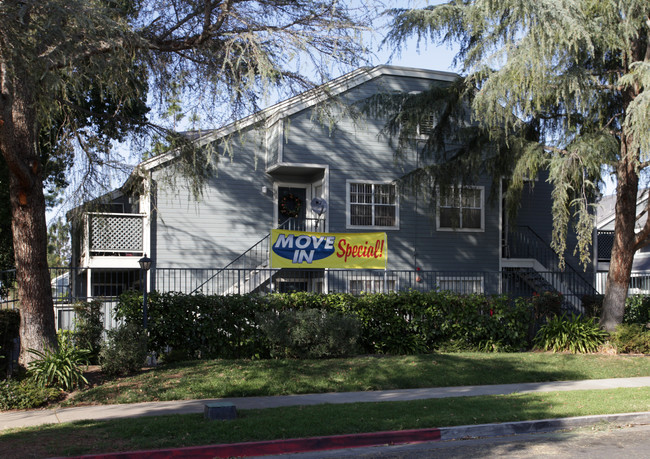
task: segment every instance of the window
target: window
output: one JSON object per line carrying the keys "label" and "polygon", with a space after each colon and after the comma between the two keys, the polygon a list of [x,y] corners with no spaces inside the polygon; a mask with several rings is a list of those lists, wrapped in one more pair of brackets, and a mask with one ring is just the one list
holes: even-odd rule
{"label": "window", "polygon": [[365,279],[361,280],[349,280],[349,293],[357,295],[363,292],[368,293],[380,293],[384,292],[384,286],[385,284],[388,291],[395,291],[396,284],[396,280],[389,280],[385,281],[380,279],[371,280],[373,279]]}
{"label": "window", "polygon": [[629,287],[628,294],[647,294],[650,290],[650,276],[642,275],[638,275],[632,274],[630,278],[630,282]]}
{"label": "window", "polygon": [[442,290],[450,291],[461,294],[466,294],[483,293],[483,279],[480,277],[442,277],[438,279],[438,285],[441,291]]}
{"label": "window", "polygon": [[358,228],[398,228],[398,210],[396,192],[396,187],[393,183],[370,182],[352,182],[348,181],[348,201],[347,226]]}
{"label": "window", "polygon": [[483,210],[483,187],[460,187],[448,190],[446,193],[439,193],[437,226],[438,230],[448,230],[457,229],[471,231],[483,230],[484,219]]}
{"label": "window", "polygon": [[116,284],[98,284],[94,283],[92,287],[92,295],[95,297],[117,297],[121,295],[125,290],[124,285]]}

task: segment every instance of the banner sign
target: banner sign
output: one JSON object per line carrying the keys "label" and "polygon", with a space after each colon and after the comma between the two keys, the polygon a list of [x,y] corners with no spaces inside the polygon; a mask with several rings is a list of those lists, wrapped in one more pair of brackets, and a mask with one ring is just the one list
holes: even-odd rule
{"label": "banner sign", "polygon": [[358,269],[386,269],[387,253],[387,238],[386,233],[318,233],[271,229],[270,257],[272,268],[335,268]]}

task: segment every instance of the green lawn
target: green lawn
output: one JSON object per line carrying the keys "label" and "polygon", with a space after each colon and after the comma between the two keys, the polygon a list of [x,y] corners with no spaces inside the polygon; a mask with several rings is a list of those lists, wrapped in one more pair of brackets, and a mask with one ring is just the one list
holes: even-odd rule
{"label": "green lawn", "polygon": [[[466,397],[405,402],[368,403],[312,406],[240,411],[238,420],[231,421],[207,421],[200,415],[148,417],[110,421],[89,421],[0,432],[0,457],[46,457],[186,446],[389,430],[395,430],[626,412],[650,411],[650,387],[643,388]],[[70,404],[130,402],[239,396],[446,386],[645,376],[650,375],[650,359],[646,357],[536,353],[510,354],[459,353],[393,357],[366,357],[317,361],[212,361],[184,363],[148,370],[136,376],[114,380],[78,393]]]}
{"label": "green lawn", "polygon": [[224,360],[196,361],[158,367],[132,377],[116,379],[78,393],[65,405],[131,403],[146,401],[194,399],[226,397],[275,395],[452,386],[629,377],[650,375],[650,359],[638,356],[553,354],[541,353],[457,353],[414,356],[371,356],[326,360]]}
{"label": "green lawn", "polygon": [[650,388],[644,388],[505,395],[501,396],[467,397],[400,402],[366,403],[339,405],[323,405],[240,411],[238,419],[231,421],[207,421],[201,414],[137,418],[102,422],[89,421],[0,432],[0,457],[45,457],[204,445],[259,440],[278,439],[377,431],[440,427],[449,426],[626,412],[650,411]]}

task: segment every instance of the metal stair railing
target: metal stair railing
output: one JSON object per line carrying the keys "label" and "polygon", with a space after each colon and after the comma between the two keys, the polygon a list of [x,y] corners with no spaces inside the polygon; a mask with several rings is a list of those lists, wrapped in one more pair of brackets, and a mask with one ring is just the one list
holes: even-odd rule
{"label": "metal stair railing", "polygon": [[[270,233],[252,246],[209,278],[193,290],[190,294],[196,293],[202,289],[209,283],[220,285],[226,282],[219,282],[219,277],[227,277],[233,271],[251,271],[251,272],[268,267],[269,259],[268,260],[269,249]],[[311,231],[316,225],[317,219],[305,219],[304,222],[293,218],[289,218],[278,225],[278,229],[292,230],[297,231]],[[226,288],[220,289],[220,293],[231,290],[232,286],[241,282],[239,278],[237,280],[230,282]]]}
{"label": "metal stair railing", "polygon": [[[590,294],[596,294],[597,292],[592,283],[585,279],[582,274],[568,263],[565,262],[565,269],[560,271],[559,266],[560,258],[541,236],[540,236],[531,228],[527,226],[518,226],[516,232],[509,234],[509,258],[531,258],[537,260],[546,270],[559,276],[559,282],[565,286],[569,285],[579,291],[571,293]],[[553,287],[557,289],[555,282],[549,282]]]}

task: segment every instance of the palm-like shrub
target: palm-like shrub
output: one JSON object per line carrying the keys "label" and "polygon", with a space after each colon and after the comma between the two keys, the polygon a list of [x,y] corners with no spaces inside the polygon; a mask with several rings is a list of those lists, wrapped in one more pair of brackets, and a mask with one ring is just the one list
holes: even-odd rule
{"label": "palm-like shrub", "polygon": [[58,349],[47,349],[43,352],[29,348],[29,352],[37,356],[37,358],[29,364],[29,373],[32,378],[43,387],[53,387],[65,391],[70,391],[77,387],[89,383],[83,375],[83,366],[88,364],[88,359],[91,351],[76,348],[71,340],[68,332],[62,332],[57,335],[58,343]]}
{"label": "palm-like shrub", "polygon": [[604,343],[608,333],[601,329],[595,318],[585,318],[581,316],[577,316],[573,314],[569,317],[565,314],[548,319],[547,323],[541,327],[534,340],[536,346],[543,350],[550,350],[554,352],[588,353],[597,351],[600,345]]}

